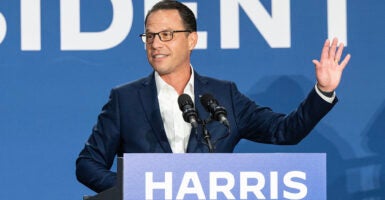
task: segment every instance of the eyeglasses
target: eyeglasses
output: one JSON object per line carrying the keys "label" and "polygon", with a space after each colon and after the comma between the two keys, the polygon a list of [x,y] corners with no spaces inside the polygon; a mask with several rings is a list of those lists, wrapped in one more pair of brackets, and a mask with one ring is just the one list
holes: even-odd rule
{"label": "eyeglasses", "polygon": [[149,44],[153,43],[154,40],[156,35],[158,35],[160,40],[164,42],[169,41],[173,39],[174,33],[186,32],[190,33],[193,31],[189,30],[175,30],[171,31],[163,31],[156,33],[150,33],[152,32],[144,33],[139,35],[144,43]]}

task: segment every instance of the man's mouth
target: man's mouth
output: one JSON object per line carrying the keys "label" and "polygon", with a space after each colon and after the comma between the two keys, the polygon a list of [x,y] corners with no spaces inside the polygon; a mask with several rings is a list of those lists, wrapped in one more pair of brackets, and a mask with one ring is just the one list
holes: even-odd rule
{"label": "man's mouth", "polygon": [[168,56],[167,54],[155,54],[151,56],[156,59],[160,58],[164,58]]}

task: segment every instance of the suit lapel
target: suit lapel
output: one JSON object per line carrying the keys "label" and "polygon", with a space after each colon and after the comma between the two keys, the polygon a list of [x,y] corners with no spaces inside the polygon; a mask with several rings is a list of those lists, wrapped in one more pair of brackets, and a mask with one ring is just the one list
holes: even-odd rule
{"label": "suit lapel", "polygon": [[201,96],[206,93],[210,93],[210,91],[207,84],[208,84],[208,81],[206,79],[195,72],[194,76],[195,76],[194,84],[195,86],[194,85],[195,107],[201,120],[206,119],[209,117],[209,113],[205,111],[204,107],[201,105],[200,100],[200,96]]}
{"label": "suit lapel", "polygon": [[159,105],[157,95],[157,91],[154,77],[153,73],[143,81],[143,86],[144,87],[139,90],[139,97],[143,103],[142,102],[143,109],[145,112],[147,118],[159,143],[164,151],[164,152],[168,153],[172,153],[172,151],[165,132],[162,119],[160,113]]}
{"label": "suit lapel", "polygon": [[[200,96],[206,93],[207,92],[206,88],[207,82],[204,78],[195,72],[194,73],[194,78],[195,76],[194,83],[194,104],[197,112],[200,119],[205,119],[209,117],[209,115],[204,109],[200,102]],[[200,152],[208,152],[208,148],[201,142],[203,139],[201,135],[203,130],[202,131],[202,126],[198,126],[198,129],[196,133],[194,129],[193,128],[190,134],[189,143],[188,142],[187,152],[199,153]]]}

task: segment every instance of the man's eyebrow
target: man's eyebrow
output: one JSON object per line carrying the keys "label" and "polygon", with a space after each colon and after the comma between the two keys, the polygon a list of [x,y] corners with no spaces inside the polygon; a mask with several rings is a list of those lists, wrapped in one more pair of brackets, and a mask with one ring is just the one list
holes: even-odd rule
{"label": "man's eyebrow", "polygon": [[[172,29],[172,28],[166,28],[162,30],[157,32],[162,32],[162,31],[172,31],[176,29]],[[145,32],[152,32],[152,33],[155,33],[155,32],[151,31],[148,29],[145,30]],[[177,30],[177,29],[176,30]]]}

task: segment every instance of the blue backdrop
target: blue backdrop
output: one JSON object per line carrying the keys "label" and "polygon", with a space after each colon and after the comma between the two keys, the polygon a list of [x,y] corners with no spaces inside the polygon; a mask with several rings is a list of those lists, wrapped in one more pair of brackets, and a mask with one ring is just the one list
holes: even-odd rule
{"label": "blue backdrop", "polygon": [[[385,1],[376,0],[358,1],[336,0],[227,0],[203,1],[185,1],[196,12],[201,42],[193,53],[192,64],[199,73],[236,82],[240,90],[260,104],[272,107],[275,111],[288,112],[293,110],[315,84],[314,67],[311,60],[319,57],[321,48],[325,39],[337,36],[348,45],[344,51],[352,54],[352,59],[345,71],[337,93],[340,100],[336,107],[324,118],[303,142],[295,146],[278,146],[259,144],[243,141],[238,145],[237,152],[327,152],[327,169],[328,199],[385,199],[385,88],[383,60],[385,56]],[[89,135],[99,112],[108,98],[109,90],[116,85],[137,79],[150,73],[151,69],[146,60],[144,46],[138,36],[143,30],[144,11],[153,4],[154,0],[139,1],[123,0],[55,0],[7,0],[0,3],[0,199],[54,199],[58,200],[79,199],[85,194],[94,193],[76,181],[75,172],[75,160]]]}

